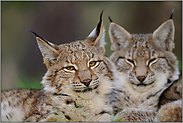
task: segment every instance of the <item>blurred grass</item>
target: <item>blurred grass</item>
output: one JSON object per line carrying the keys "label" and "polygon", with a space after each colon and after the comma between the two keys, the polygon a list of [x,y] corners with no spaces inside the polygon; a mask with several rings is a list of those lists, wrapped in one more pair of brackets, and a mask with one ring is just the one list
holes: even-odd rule
{"label": "blurred grass", "polygon": [[[43,89],[41,82],[41,80],[36,79],[38,78],[34,78],[30,77],[32,78],[25,76],[20,76],[22,77],[18,77],[16,81],[13,82],[17,84],[13,87],[15,88],[10,88],[13,89]],[[1,88],[2,91],[9,89],[9,88],[6,87],[2,85]]]}
{"label": "blurred grass", "polygon": [[182,61],[180,59],[179,64],[179,71],[182,71]]}
{"label": "blurred grass", "polygon": [[42,89],[42,86],[39,80],[35,78],[22,77],[18,79],[18,82],[20,86],[20,88],[31,89],[29,88],[36,89]]}

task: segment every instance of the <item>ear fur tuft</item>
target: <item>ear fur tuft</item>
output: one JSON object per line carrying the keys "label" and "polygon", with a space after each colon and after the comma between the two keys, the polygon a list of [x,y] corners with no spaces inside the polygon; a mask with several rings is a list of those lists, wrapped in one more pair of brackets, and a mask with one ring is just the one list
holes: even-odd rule
{"label": "ear fur tuft", "polygon": [[109,21],[112,22],[113,22],[110,16],[108,14]]}
{"label": "ear fur tuft", "polygon": [[100,19],[98,24],[97,25],[92,31],[89,35],[85,40],[86,42],[93,46],[97,47],[97,48],[99,51],[99,53],[103,53],[104,55],[105,51],[105,43],[106,45],[105,38],[105,30],[102,19],[103,11],[102,11],[100,15]]}
{"label": "ear fur tuft", "polygon": [[27,30],[29,31],[35,35],[36,37],[37,42],[40,50],[42,54],[44,62],[46,65],[48,69],[52,64],[54,64],[55,61],[59,53],[58,52],[56,48],[55,49],[56,45],[47,41],[43,38],[41,37],[37,34],[31,30]]}
{"label": "ear fur tuft", "polygon": [[172,19],[173,18],[174,8],[171,13],[171,15],[169,19]]}

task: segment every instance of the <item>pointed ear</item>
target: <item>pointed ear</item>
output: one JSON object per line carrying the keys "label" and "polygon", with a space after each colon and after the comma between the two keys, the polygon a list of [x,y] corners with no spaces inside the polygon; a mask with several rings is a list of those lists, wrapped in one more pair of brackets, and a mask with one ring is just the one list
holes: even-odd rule
{"label": "pointed ear", "polygon": [[175,44],[174,43],[174,39],[175,29],[174,24],[172,19],[169,19],[156,29],[153,33],[153,38],[159,46],[163,48],[168,51],[171,51],[171,53],[173,49]]}
{"label": "pointed ear", "polygon": [[48,69],[52,64],[54,64],[56,60],[59,53],[58,54],[57,48],[58,50],[57,45],[54,44],[47,41],[35,33],[36,32],[30,31],[31,32],[36,35],[36,39],[40,50],[42,54],[44,62]]}
{"label": "pointed ear", "polygon": [[111,22],[109,28],[109,35],[111,42],[111,50],[116,51],[120,49],[121,48],[125,48],[131,38],[131,34],[122,27],[119,25],[113,22],[112,22],[111,18],[109,18]]}
{"label": "pointed ear", "polygon": [[89,36],[84,40],[92,46],[98,47],[97,48],[100,54],[101,53],[105,54],[105,43],[106,45],[105,38],[105,29],[103,23],[102,18],[103,10],[100,16],[100,22],[98,24],[89,35]]}

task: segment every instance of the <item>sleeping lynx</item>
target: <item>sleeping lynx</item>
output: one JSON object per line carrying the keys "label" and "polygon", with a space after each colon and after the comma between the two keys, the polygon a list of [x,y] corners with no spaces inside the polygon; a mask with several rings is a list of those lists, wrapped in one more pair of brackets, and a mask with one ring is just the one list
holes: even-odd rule
{"label": "sleeping lynx", "polygon": [[[116,113],[120,112],[119,115],[122,116],[124,121],[154,121],[158,108],[159,99],[164,90],[170,86],[179,77],[178,64],[176,57],[172,52],[174,45],[174,32],[175,32],[173,20],[171,18],[165,22],[157,29],[151,34],[131,34],[122,27],[112,21],[109,16],[110,21],[109,34],[111,41],[111,49],[114,51],[110,58],[115,65],[119,76],[119,81],[115,82],[115,87],[112,92],[110,97],[113,108]],[[180,99],[178,104],[180,108],[181,100]]]}
{"label": "sleeping lynx", "polygon": [[44,86],[44,90],[25,89],[5,91],[1,93],[1,111],[2,121],[29,121],[33,122],[50,121],[94,121],[111,121],[113,115],[112,108],[109,104],[109,94],[113,87],[113,83],[115,80],[115,76],[113,63],[110,62],[108,58],[104,56],[104,43],[104,29],[102,19],[102,14],[101,12],[100,21],[97,26],[90,34],[85,40],[76,41],[68,44],[56,45],[47,41],[39,36],[35,33],[30,31],[35,34],[39,48],[43,56],[44,63],[45,63],[48,69],[43,78],[41,82]]}

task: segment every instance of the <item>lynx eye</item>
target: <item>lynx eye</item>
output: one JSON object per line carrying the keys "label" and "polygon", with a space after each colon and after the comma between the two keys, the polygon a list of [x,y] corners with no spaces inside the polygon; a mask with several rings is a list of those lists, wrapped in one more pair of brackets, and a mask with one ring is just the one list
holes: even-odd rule
{"label": "lynx eye", "polygon": [[74,66],[68,66],[66,67],[65,68],[65,69],[70,71],[75,70],[76,70]]}
{"label": "lynx eye", "polygon": [[88,65],[89,67],[93,67],[99,64],[99,62],[97,61],[90,61]]}
{"label": "lynx eye", "polygon": [[147,61],[148,66],[149,65],[153,63],[157,62],[158,58],[154,58]]}
{"label": "lynx eye", "polygon": [[131,64],[136,65],[135,61],[131,59],[126,59],[126,62]]}
{"label": "lynx eye", "polygon": [[89,67],[92,67],[96,65],[97,61],[93,61],[89,62]]}

